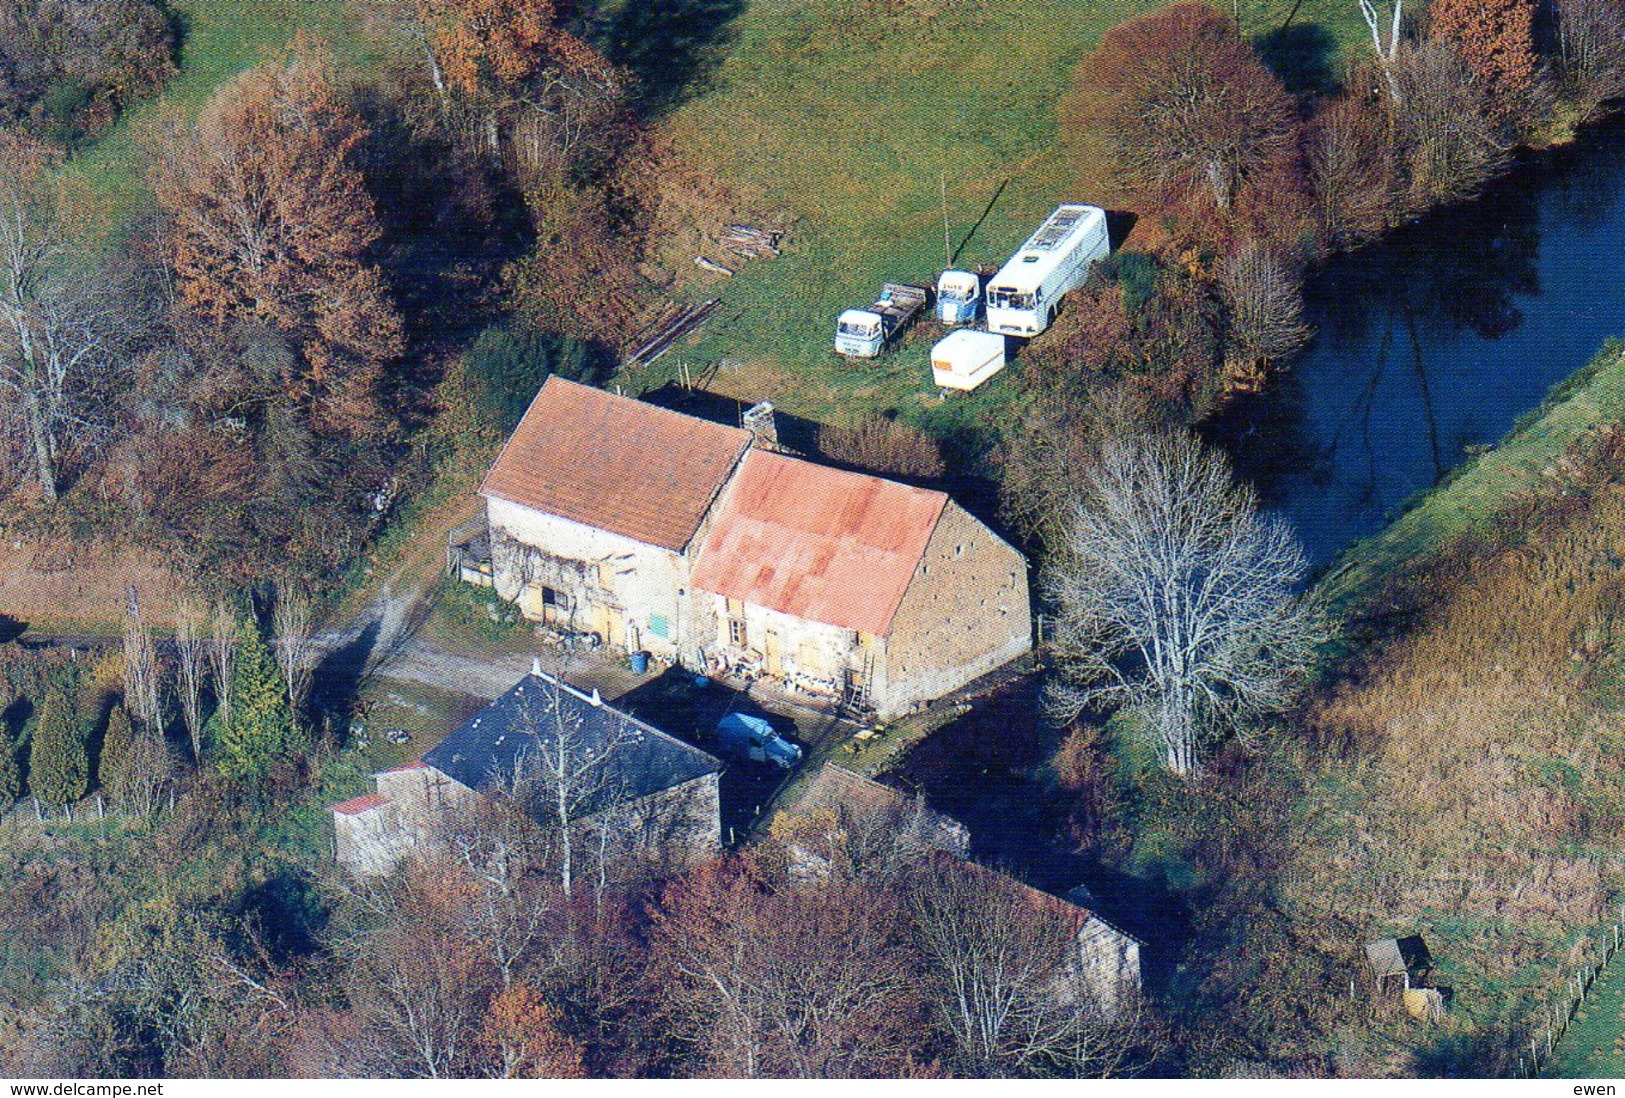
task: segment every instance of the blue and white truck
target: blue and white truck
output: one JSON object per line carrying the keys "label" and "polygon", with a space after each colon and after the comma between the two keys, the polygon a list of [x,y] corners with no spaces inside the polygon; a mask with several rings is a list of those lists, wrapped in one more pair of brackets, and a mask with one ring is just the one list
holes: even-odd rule
{"label": "blue and white truck", "polygon": [[946,270],[940,275],[937,285],[938,318],[945,325],[959,325],[974,324],[980,313],[982,302],[981,284],[979,276],[973,272],[957,270]]}
{"label": "blue and white truck", "polygon": [[767,720],[760,717],[734,712],[724,716],[717,726],[716,733],[717,742],[723,749],[737,757],[762,762],[771,762],[784,769],[791,769],[801,761],[802,751],[800,747],[778,734]]}
{"label": "blue and white truck", "polygon": [[907,328],[926,304],[929,292],[923,287],[900,284],[886,283],[876,301],[867,309],[850,309],[841,313],[838,319],[835,340],[835,352],[850,358],[875,358]]}
{"label": "blue and white truck", "polygon": [[1061,297],[1084,282],[1093,263],[1111,253],[1105,211],[1095,206],[1070,204],[1058,207],[989,282],[986,298],[987,330],[1005,335],[1031,337],[1044,332],[1050,325]]}

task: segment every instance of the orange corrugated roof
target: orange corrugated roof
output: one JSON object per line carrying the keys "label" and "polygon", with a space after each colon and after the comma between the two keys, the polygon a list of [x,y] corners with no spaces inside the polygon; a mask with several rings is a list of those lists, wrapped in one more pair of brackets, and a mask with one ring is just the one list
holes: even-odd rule
{"label": "orange corrugated roof", "polygon": [[332,806],[329,811],[340,814],[349,815],[357,815],[369,810],[390,803],[390,798],[378,793],[368,793]]}
{"label": "orange corrugated roof", "polygon": [[546,382],[482,483],[480,493],[677,552],[685,548],[750,438],[750,433],[577,384],[553,375]]}
{"label": "orange corrugated roof", "polygon": [[809,620],[885,636],[948,499],[943,494],[754,449],[747,454],[721,502],[716,519],[702,547],[692,582],[697,588]]}

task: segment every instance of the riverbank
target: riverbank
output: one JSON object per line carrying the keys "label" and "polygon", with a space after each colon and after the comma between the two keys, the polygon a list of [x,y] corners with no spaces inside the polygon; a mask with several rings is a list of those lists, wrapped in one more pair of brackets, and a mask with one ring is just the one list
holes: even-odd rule
{"label": "riverbank", "polygon": [[1443,483],[1422,495],[1380,533],[1355,543],[1339,557],[1321,581],[1321,587],[1336,609],[1346,612],[1370,602],[1397,571],[1426,561],[1464,538],[1491,535],[1497,519],[1517,504],[1561,488],[1565,471],[1561,461],[1605,425],[1625,421],[1625,341],[1611,340],[1586,366],[1554,387],[1543,402],[1520,419],[1502,443],[1458,467]]}

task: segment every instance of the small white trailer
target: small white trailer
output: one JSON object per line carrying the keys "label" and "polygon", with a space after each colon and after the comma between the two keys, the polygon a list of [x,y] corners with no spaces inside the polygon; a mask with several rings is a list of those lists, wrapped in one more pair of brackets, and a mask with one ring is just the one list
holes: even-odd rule
{"label": "small white trailer", "polygon": [[1005,337],[995,333],[961,329],[947,336],[933,347],[931,357],[933,378],[937,387],[968,392],[975,389],[1000,371],[1005,366]]}
{"label": "small white trailer", "polygon": [[993,278],[987,290],[987,327],[990,332],[1029,337],[1042,333],[1051,324],[1061,296],[1083,283],[1093,262],[1108,255],[1111,249],[1104,210],[1094,206],[1069,204],[1058,207]]}

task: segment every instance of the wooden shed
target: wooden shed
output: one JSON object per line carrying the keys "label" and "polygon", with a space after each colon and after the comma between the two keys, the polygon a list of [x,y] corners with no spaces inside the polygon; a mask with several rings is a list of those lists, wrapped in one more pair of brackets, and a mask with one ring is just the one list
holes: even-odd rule
{"label": "wooden shed", "polygon": [[1431,956],[1421,936],[1414,935],[1403,938],[1386,938],[1365,944],[1366,957],[1379,991],[1385,990],[1390,979],[1399,981],[1403,991],[1424,985],[1432,972],[1433,964]]}

